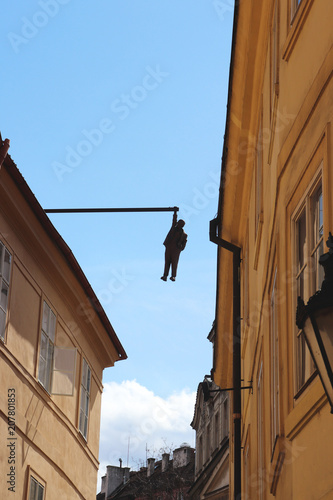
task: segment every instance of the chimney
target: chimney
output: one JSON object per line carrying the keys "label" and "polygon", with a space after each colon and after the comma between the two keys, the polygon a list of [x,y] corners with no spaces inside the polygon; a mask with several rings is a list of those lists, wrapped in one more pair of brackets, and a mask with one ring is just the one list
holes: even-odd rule
{"label": "chimney", "polygon": [[126,467],[107,466],[107,470],[106,474],[102,479],[102,484],[101,493],[105,493],[106,498],[115,490],[122,484],[125,484],[129,480],[130,472],[130,468]]}
{"label": "chimney", "polygon": [[195,454],[195,450],[188,445],[187,443],[183,443],[180,448],[174,450],[173,455],[173,467],[176,468],[185,466],[192,461],[194,461]]}
{"label": "chimney", "polygon": [[162,472],[164,472],[168,469],[169,461],[170,454],[166,453],[163,453],[162,456]]}
{"label": "chimney", "polygon": [[154,473],[155,459],[153,458],[149,458],[148,460],[147,473],[147,477],[149,477]]}
{"label": "chimney", "polygon": [[[0,169],[3,163],[5,158],[6,158],[8,150],[10,146],[10,142],[9,139],[5,139],[4,143],[3,144],[0,149]],[[0,138],[0,139],[2,143],[1,135]]]}

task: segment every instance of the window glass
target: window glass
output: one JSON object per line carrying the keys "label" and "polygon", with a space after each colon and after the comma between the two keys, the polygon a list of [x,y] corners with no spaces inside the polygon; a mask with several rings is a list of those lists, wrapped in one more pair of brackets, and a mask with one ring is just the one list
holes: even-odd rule
{"label": "window glass", "polygon": [[319,258],[323,253],[324,249],[323,234],[323,206],[322,189],[320,185],[314,194],[311,201],[312,223],[313,234],[312,241],[312,252],[311,250],[312,264],[314,269],[313,284],[312,289],[313,293],[322,287],[321,286],[324,276],[324,272],[323,268],[319,263]]}
{"label": "window glass", "polygon": [[86,390],[88,394],[90,391],[91,376],[91,372],[89,368],[88,369],[87,373]]}
{"label": "window glass", "polygon": [[271,37],[271,114],[273,109],[275,97],[277,95],[278,73],[278,63],[279,53],[278,46],[279,42],[278,21],[278,0],[275,0],[275,4],[273,14],[272,26]]}
{"label": "window glass", "polygon": [[35,500],[37,497],[37,481],[35,481],[31,476],[30,485],[30,491],[29,500]]}
{"label": "window glass", "polygon": [[43,307],[43,313],[40,345],[39,366],[39,370],[38,377],[40,382],[47,391],[51,392],[53,362],[54,350],[55,331],[56,323],[56,316],[46,302],[44,300]]}
{"label": "window glass", "polygon": [[259,225],[261,221],[262,213],[262,184],[263,154],[263,140],[262,119],[262,115],[261,113],[257,139],[256,152],[256,157],[255,174],[256,176],[255,181],[256,185],[255,208],[255,226],[256,236],[257,236]]}
{"label": "window glass", "polygon": [[88,419],[89,413],[90,391],[91,375],[91,371],[85,359],[83,359],[81,385],[80,410],[79,429],[85,438],[87,438]]}
{"label": "window glass", "polygon": [[0,304],[2,308],[6,311],[7,310],[8,292],[8,285],[4,282],[2,282],[1,289]]}
{"label": "window glass", "polygon": [[264,406],[263,393],[262,362],[261,362],[258,375],[257,389],[258,391],[257,402],[257,406],[258,444],[258,499],[261,500],[264,498],[264,478],[265,474],[264,463],[264,425],[263,410]]}
{"label": "window glass", "polygon": [[[323,207],[322,186],[321,179],[308,188],[307,192],[300,212],[295,221],[296,238],[296,271],[297,293],[296,300],[298,296],[302,298],[306,304],[309,299],[321,286],[324,275],[323,268],[319,264],[319,258],[322,254],[324,250],[323,233]],[[296,392],[301,389],[304,384],[314,372],[315,367],[306,344],[302,331],[296,330]]]}
{"label": "window glass", "polygon": [[304,208],[296,224],[296,229],[297,251],[297,277],[296,275],[297,283],[297,294],[304,299],[305,295],[304,282],[306,262],[305,258],[306,252],[306,211]]}
{"label": "window glass", "polygon": [[55,337],[56,322],[56,318],[55,314],[51,311],[50,310],[49,325],[49,331],[48,329],[49,336],[52,342],[54,343]]}
{"label": "window glass", "polygon": [[44,498],[44,489],[43,485],[39,483],[36,479],[31,476],[30,479],[30,485],[29,500],[43,500]]}
{"label": "window glass", "polygon": [[306,245],[306,214],[304,209],[297,223],[298,229],[298,266],[299,270],[301,270],[305,263]]}
{"label": "window glass", "polygon": [[39,483],[38,488],[38,500],[43,500],[44,496],[44,489]]}
{"label": "window glass", "polygon": [[4,338],[4,334],[6,322],[6,315],[4,311],[0,308],[0,337],[3,338]]}
{"label": "window glass", "polygon": [[46,332],[48,331],[48,321],[50,308],[44,300],[43,305],[43,310],[42,327],[43,331]]}
{"label": "window glass", "polygon": [[9,289],[10,272],[11,262],[11,255],[4,245],[0,241],[0,338],[4,340],[5,335],[6,319],[8,305]]}
{"label": "window glass", "polygon": [[291,11],[292,19],[295,14],[298,8],[302,1],[303,0],[291,0]]}
{"label": "window glass", "polygon": [[11,256],[7,249],[5,249],[4,252],[4,259],[3,272],[3,276],[5,280],[9,283],[10,276],[10,272]]}
{"label": "window glass", "polygon": [[53,312],[46,302],[44,302],[43,309],[43,313],[42,328],[44,332],[45,332],[52,342],[53,344],[55,339],[56,318],[55,314]]}
{"label": "window glass", "polygon": [[278,324],[277,295],[277,269],[275,269],[270,301],[271,305],[270,331],[270,335],[271,381],[270,383],[271,387],[271,452],[274,452],[275,443],[279,433],[279,347]]}

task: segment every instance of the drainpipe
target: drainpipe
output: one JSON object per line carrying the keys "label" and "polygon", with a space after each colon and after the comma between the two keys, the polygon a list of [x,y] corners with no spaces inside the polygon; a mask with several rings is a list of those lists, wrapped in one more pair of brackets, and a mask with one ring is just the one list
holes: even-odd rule
{"label": "drainpipe", "polygon": [[0,169],[7,155],[9,147],[10,147],[10,140],[6,138],[0,149]]}
{"label": "drainpipe", "polygon": [[227,250],[233,253],[233,390],[233,410],[234,432],[234,500],[241,500],[241,340],[240,317],[240,276],[241,248],[219,237],[217,234],[219,220],[216,218],[210,221],[210,241]]}

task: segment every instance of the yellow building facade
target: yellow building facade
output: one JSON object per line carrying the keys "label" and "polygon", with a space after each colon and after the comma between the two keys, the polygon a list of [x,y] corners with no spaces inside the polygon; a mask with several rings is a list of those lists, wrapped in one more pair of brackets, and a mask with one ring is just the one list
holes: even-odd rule
{"label": "yellow building facade", "polygon": [[[326,242],[329,232],[333,230],[333,179],[332,152],[333,84],[332,80],[333,58],[333,3],[329,0],[248,0],[235,3],[234,24],[226,130],[223,150],[221,183],[217,222],[218,236],[241,248],[240,280],[241,298],[241,376],[243,385],[252,385],[253,391],[243,389],[241,403],[241,459],[242,499],[293,499],[298,500],[333,499],[333,417],[322,385],[302,335],[295,323],[298,295],[306,301],[321,285],[323,277],[318,264],[319,255],[327,251]],[[213,379],[221,388],[233,386],[232,306],[233,302],[232,254],[224,248],[218,247],[217,295]],[[230,490],[233,499],[233,427],[231,418],[230,465]]]}
{"label": "yellow building facade", "polygon": [[92,499],[96,497],[103,369],[127,356],[96,296],[69,248],[49,220],[9,155],[4,154],[0,174],[0,280],[1,290],[0,313],[0,457],[1,468],[0,481],[0,498],[26,500],[55,500]]}

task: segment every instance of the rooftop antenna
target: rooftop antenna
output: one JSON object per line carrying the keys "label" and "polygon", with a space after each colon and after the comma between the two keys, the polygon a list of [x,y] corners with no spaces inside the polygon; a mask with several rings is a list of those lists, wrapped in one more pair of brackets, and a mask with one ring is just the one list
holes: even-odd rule
{"label": "rooftop antenna", "polygon": [[127,468],[129,463],[129,459],[130,443],[130,436],[129,434],[128,440],[128,444],[127,459]]}

